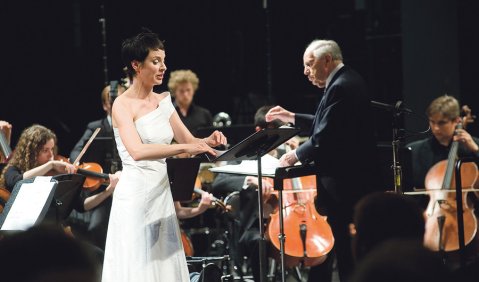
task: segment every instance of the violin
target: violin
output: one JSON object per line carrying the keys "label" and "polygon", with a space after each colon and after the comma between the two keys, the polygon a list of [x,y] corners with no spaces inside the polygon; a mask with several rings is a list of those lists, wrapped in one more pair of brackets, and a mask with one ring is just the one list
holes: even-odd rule
{"label": "violin", "polygon": [[[430,199],[426,211],[426,222],[424,242],[425,246],[433,250],[444,252],[454,251],[459,249],[459,245],[457,213],[456,193],[449,190],[455,189],[455,176],[454,169],[457,159],[457,153],[459,145],[458,141],[453,141],[450,147],[448,158],[435,164],[428,172],[426,176],[425,183],[426,189],[430,191]],[[469,207],[467,199],[467,192],[462,194],[463,204],[464,234],[464,241],[466,245],[470,243],[476,235],[477,225],[477,220],[473,212],[473,208]],[[461,184],[462,188],[473,188],[478,175],[478,169],[476,164],[472,162],[468,162],[461,165]],[[469,108],[463,107],[467,114],[465,118],[458,124],[457,128],[464,128],[473,119]]]}
{"label": "violin", "polygon": [[0,213],[2,213],[5,206],[10,196],[10,192],[7,189],[0,187]]}
{"label": "violin", "polygon": [[[76,166],[77,168],[77,173],[86,176],[83,186],[83,188],[93,191],[97,190],[101,185],[109,180],[109,175],[104,173],[103,174],[103,169],[98,163],[90,162],[86,162]],[[61,160],[69,163],[69,159],[63,156],[57,155],[54,160]]]}

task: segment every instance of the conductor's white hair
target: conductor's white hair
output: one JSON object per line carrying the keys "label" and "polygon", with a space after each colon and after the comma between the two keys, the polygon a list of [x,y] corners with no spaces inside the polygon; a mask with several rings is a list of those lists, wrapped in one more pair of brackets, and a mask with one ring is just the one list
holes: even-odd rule
{"label": "conductor's white hair", "polygon": [[305,51],[305,54],[310,53],[312,52],[314,57],[319,58],[325,54],[331,54],[333,60],[343,60],[341,50],[339,46],[335,41],[331,40],[319,40],[319,39],[311,42],[308,46]]}

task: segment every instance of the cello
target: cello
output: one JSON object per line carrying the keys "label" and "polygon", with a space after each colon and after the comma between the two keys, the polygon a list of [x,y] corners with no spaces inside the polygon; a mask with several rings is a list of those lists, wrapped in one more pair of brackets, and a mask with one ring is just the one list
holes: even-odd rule
{"label": "cello", "polygon": [[[284,246],[285,262],[286,267],[290,268],[300,265],[301,263],[305,266],[314,266],[323,263],[326,259],[328,254],[334,246],[334,239],[331,228],[327,221],[325,216],[320,215],[315,208],[314,200],[316,195],[316,175],[311,175],[298,178],[288,179],[284,179],[284,186],[283,217],[284,226],[288,226],[284,229],[286,241]],[[267,234],[270,241],[277,251],[281,250],[279,237],[280,231],[279,207],[272,214],[267,229]],[[310,189],[302,189],[306,187]]]}
{"label": "cello", "polygon": [[[424,245],[434,251],[446,252],[458,250],[459,248],[457,213],[456,192],[446,190],[455,189],[455,176],[454,169],[457,159],[457,154],[459,145],[459,141],[452,141],[447,160],[440,161],[430,168],[426,176],[425,183],[426,189],[430,191],[430,199],[426,211],[426,220],[424,241]],[[473,208],[469,207],[467,199],[467,191],[462,194],[463,206],[464,232],[464,241],[467,246],[475,237],[477,228],[477,220],[474,214]],[[461,184],[462,188],[473,188],[478,176],[478,168],[474,162],[464,163],[461,167]],[[462,129],[473,119],[469,108],[463,107],[467,114],[465,118],[457,125],[456,129]]]}

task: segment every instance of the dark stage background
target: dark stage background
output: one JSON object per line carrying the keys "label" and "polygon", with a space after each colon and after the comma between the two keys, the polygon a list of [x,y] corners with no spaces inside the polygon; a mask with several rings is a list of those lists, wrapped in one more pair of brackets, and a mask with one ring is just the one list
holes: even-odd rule
{"label": "dark stage background", "polygon": [[[198,104],[210,109],[213,114],[223,111],[230,114],[234,124],[252,123],[254,110],[265,104],[279,104],[293,111],[313,112],[319,97],[317,89],[309,83],[302,73],[302,55],[307,43],[316,38],[328,38],[336,40],[342,48],[345,62],[360,72],[370,84],[372,99],[391,104],[401,99],[420,116],[406,119],[406,127],[412,131],[426,129],[427,123],[422,115],[429,101],[438,96],[447,93],[455,96],[478,112],[476,93],[478,54],[478,10],[474,0],[411,1],[369,0],[344,1],[330,0],[270,1],[266,10],[261,0],[200,0],[150,1],[90,1],[72,0],[35,1],[3,1],[0,5],[1,103],[0,119],[8,120],[14,125],[13,146],[23,128],[35,123],[40,123],[54,130],[58,134],[60,154],[67,155],[82,134],[88,122],[103,117],[100,94],[104,84],[103,54],[106,50],[108,80],[117,80],[123,77],[120,48],[123,39],[138,32],[142,26],[150,28],[165,40],[168,72],[163,85],[158,90],[165,90],[170,71],[187,67],[197,73],[201,81],[195,100]],[[378,140],[387,144],[391,141],[391,115],[375,109],[375,118],[370,124],[376,128]],[[99,20],[103,16],[106,20],[106,48],[102,46],[102,29]],[[470,129],[475,136],[479,135],[477,127],[474,123]],[[344,119],[355,119],[354,111]],[[104,3],[104,16],[100,7]]]}

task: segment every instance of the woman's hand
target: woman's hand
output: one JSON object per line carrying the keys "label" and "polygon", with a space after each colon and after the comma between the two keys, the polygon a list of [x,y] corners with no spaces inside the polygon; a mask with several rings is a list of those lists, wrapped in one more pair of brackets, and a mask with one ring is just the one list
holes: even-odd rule
{"label": "woman's hand", "polygon": [[201,212],[203,212],[205,211],[211,206],[212,202],[213,195],[210,193],[204,192],[206,193],[202,193],[202,196],[198,207]]}
{"label": "woman's hand", "polygon": [[227,143],[227,139],[223,134],[221,131],[216,130],[208,137],[203,139],[206,144],[211,147],[215,147],[221,145],[226,145]]}
{"label": "woman's hand", "polygon": [[185,144],[185,152],[183,153],[186,153],[190,155],[197,155],[201,153],[206,153],[216,156],[216,152],[209,146],[204,142],[197,142],[199,143],[189,144]]}
{"label": "woman's hand", "polygon": [[113,192],[119,180],[121,175],[121,171],[118,171],[114,174],[109,174],[109,184],[107,188],[104,190],[111,192],[109,191]]}
{"label": "woman's hand", "polygon": [[61,160],[54,160],[50,161],[52,165],[52,169],[57,172],[60,173],[64,173],[71,174],[76,173],[77,169],[75,166],[69,163],[65,162]]}

